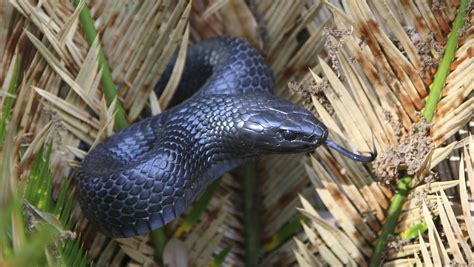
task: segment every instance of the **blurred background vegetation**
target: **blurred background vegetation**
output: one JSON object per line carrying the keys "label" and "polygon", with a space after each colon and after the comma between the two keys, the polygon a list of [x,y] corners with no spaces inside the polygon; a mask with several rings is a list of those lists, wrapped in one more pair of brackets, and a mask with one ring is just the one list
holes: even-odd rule
{"label": "blurred background vegetation", "polygon": [[[0,63],[0,266],[62,265],[153,266],[168,264],[172,266],[260,266],[379,265],[425,265],[474,264],[474,229],[474,142],[471,136],[472,127],[474,75],[472,9],[471,1],[376,1],[262,0],[127,1],[11,0],[0,2]],[[355,151],[369,152],[374,145],[380,154],[375,163],[363,165],[320,147],[310,155],[271,156],[224,176],[213,184],[184,216],[161,230],[145,236],[112,240],[97,232],[82,215],[75,196],[74,171],[87,152],[81,143],[91,146],[141,117],[145,109],[155,115],[165,109],[178,81],[187,46],[204,39],[223,34],[236,35],[252,44],[266,57],[274,72],[277,94],[311,110],[330,128],[330,138]],[[152,90],[169,60],[176,52],[179,62],[163,96],[156,96]]]}

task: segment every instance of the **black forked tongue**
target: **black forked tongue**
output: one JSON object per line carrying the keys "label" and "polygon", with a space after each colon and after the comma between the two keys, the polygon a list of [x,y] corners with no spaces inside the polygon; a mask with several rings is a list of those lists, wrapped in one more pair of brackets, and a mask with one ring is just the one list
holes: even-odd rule
{"label": "black forked tongue", "polygon": [[377,156],[377,151],[374,145],[374,152],[370,152],[370,156],[365,156],[353,153],[340,146],[331,140],[327,139],[326,139],[324,143],[326,146],[330,148],[335,150],[345,156],[353,160],[361,162],[370,162],[374,160]]}

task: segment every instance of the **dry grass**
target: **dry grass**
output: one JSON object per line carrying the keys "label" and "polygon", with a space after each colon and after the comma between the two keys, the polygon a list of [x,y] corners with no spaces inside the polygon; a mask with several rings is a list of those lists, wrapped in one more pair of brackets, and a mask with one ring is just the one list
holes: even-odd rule
{"label": "dry grass", "polygon": [[[299,264],[305,266],[328,264],[367,265],[394,192],[390,186],[378,183],[374,174],[392,172],[388,182],[396,181],[399,168],[410,169],[415,177],[413,190],[404,206],[395,234],[404,233],[419,222],[426,222],[427,232],[408,242],[393,241],[386,253],[386,264],[473,263],[474,226],[470,208],[474,198],[474,143],[467,133],[472,130],[473,90],[473,16],[469,17],[430,130],[414,135],[434,73],[457,9],[450,1],[439,1],[440,7],[425,1],[402,1],[399,5],[388,1],[345,1],[341,2],[304,0],[290,1],[196,0],[191,3],[184,1],[110,1],[96,0],[89,3],[112,73],[130,122],[137,120],[145,108],[156,114],[166,107],[179,79],[184,61],[184,52],[189,44],[215,35],[230,34],[240,36],[259,48],[271,64],[277,84],[276,91],[280,96],[302,104],[314,111],[330,130],[332,139],[356,151],[370,151],[374,142],[382,160],[372,165],[375,170],[344,158],[324,148],[319,148],[311,155],[281,156],[267,157],[259,162],[260,218],[263,242],[267,242],[300,211],[308,218],[300,231],[274,249],[263,254],[261,260],[262,265]],[[14,191],[31,169],[33,157],[46,140],[54,140],[51,162],[55,187],[73,178],[73,171],[87,152],[80,149],[80,141],[92,146],[113,133],[115,106],[107,106],[101,93],[98,40],[90,47],[85,40],[78,24],[79,11],[68,0],[46,1],[11,0],[2,10],[8,26],[0,34],[5,40],[0,76],[2,111],[8,98],[16,60],[21,57],[21,73],[8,127],[2,161],[11,162],[1,171],[11,179],[2,184]],[[230,245],[231,251],[224,261],[226,265],[243,266],[243,238],[241,185],[234,177],[226,176],[203,216],[189,233],[177,236],[183,243],[171,242],[195,266],[207,265],[217,253]],[[98,265],[154,265],[155,252],[149,236],[111,240],[94,231],[82,215],[76,201],[72,213],[77,232],[81,232],[89,259]],[[151,91],[174,52],[178,52],[178,63],[163,96],[159,98]],[[183,221],[178,219],[166,229],[171,237]],[[427,179],[432,172],[440,173],[434,180]],[[294,82],[291,91],[288,86],[290,81]]]}

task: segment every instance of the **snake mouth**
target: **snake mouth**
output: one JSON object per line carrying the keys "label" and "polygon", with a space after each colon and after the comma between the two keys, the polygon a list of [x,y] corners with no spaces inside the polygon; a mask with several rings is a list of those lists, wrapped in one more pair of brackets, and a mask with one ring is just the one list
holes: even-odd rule
{"label": "snake mouth", "polygon": [[374,145],[373,150],[373,152],[370,152],[370,156],[365,156],[351,152],[335,143],[334,141],[327,139],[324,141],[324,145],[328,147],[329,148],[333,149],[345,156],[353,160],[361,162],[372,162],[377,156],[377,151]]}

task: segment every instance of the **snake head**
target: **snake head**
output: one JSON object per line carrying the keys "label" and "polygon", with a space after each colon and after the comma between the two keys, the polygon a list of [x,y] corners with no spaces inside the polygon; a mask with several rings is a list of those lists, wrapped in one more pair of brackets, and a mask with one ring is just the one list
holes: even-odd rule
{"label": "snake head", "polygon": [[249,111],[238,123],[238,137],[241,143],[245,145],[248,150],[257,150],[260,154],[277,153],[289,153],[308,152],[313,150],[320,145],[326,140],[328,133],[326,126],[316,119],[313,114],[303,108],[285,100],[277,99],[272,99],[265,104],[263,109]]}

